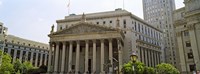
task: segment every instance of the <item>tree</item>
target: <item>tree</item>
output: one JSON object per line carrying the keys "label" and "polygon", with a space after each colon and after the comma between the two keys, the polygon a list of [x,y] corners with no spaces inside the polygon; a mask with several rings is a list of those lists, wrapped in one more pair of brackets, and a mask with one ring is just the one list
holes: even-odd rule
{"label": "tree", "polygon": [[0,56],[4,55],[3,56],[2,59],[2,63],[0,67],[0,74],[9,74],[14,72],[14,69],[12,64],[11,63],[11,56],[9,54],[5,53],[2,54],[2,51],[0,49]]}
{"label": "tree", "polygon": [[180,74],[180,73],[175,67],[170,64],[164,63],[160,63],[162,64],[158,64],[156,67],[157,73],[160,74]]}
{"label": "tree", "polygon": [[156,74],[156,72],[154,68],[152,67],[145,67],[145,70],[143,74]]}
{"label": "tree", "polygon": [[28,61],[26,61],[22,63],[21,62],[19,59],[17,59],[14,64],[15,73],[16,72],[20,71],[18,72],[22,73],[26,73],[28,70],[33,69],[33,68],[32,64]]}
{"label": "tree", "polygon": [[124,64],[123,67],[123,72],[126,74],[133,74],[134,70],[133,72],[133,65],[134,67],[135,72],[136,70],[136,74],[143,74],[145,65],[141,62],[137,61],[136,63],[132,63],[130,60],[129,62]]}
{"label": "tree", "polygon": [[23,66],[23,72],[25,73],[29,70],[34,68],[32,64],[30,63],[32,62],[26,61],[23,63],[24,68]]}
{"label": "tree", "polygon": [[19,59],[18,59],[14,62],[14,66],[15,72],[19,72],[17,71],[22,72],[23,66],[23,65]]}

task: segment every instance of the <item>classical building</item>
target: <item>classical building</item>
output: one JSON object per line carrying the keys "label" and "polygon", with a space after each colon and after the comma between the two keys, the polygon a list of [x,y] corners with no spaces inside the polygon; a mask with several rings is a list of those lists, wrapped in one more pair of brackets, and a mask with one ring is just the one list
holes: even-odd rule
{"label": "classical building", "polygon": [[[0,47],[1,51],[4,45],[4,49],[3,51],[9,54],[12,58],[12,63],[13,63],[18,59],[23,62],[26,61],[30,61],[33,65],[34,67],[38,67],[42,65],[42,64],[47,65],[48,59],[48,53],[49,45],[47,44],[42,43],[38,42],[25,39],[11,35],[9,35],[4,38],[3,33],[3,29],[7,28],[3,26],[3,23],[1,23],[0,26]],[[5,40],[5,45],[4,43]]]}
{"label": "classical building", "polygon": [[180,66],[178,67],[181,72],[181,74],[192,74],[193,71],[200,71],[200,39],[197,38],[200,38],[200,4],[199,6],[200,0],[184,0],[185,7],[178,9],[173,13],[174,25],[176,31],[176,35],[178,47],[179,61],[178,65]]}
{"label": "classical building", "polygon": [[164,59],[166,63],[168,63],[172,64],[177,67],[177,59],[176,52],[177,48],[175,43],[176,41],[173,24],[172,17],[172,13],[175,9],[175,0],[143,0],[143,8],[144,20],[146,21],[155,27],[156,27],[163,31],[164,32],[163,43],[164,41],[163,45],[164,43],[163,49],[165,50],[165,54]]}
{"label": "classical building", "polygon": [[79,15],[75,15],[75,14],[67,16],[63,19],[57,21],[57,30],[55,33],[52,25],[52,32],[48,35],[50,38],[50,51],[49,55],[54,55],[49,57],[48,67],[48,72],[61,73],[68,73],[72,72],[79,73],[93,73],[102,74],[110,72],[111,73],[116,74],[117,71],[121,72],[122,65],[130,60],[130,55],[134,52],[138,54],[139,60],[144,63],[148,66],[154,67],[161,62],[162,52],[161,48],[162,44],[161,43],[162,31],[150,25],[141,19],[125,10],[117,9],[114,11],[102,12]]}

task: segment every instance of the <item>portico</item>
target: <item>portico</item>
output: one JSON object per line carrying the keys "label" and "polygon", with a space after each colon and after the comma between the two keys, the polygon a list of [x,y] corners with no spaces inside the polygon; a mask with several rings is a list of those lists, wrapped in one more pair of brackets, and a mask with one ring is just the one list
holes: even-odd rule
{"label": "portico", "polygon": [[107,27],[102,26],[89,23],[85,22],[86,21],[82,21],[72,26],[56,32],[53,32],[49,35],[50,39],[50,51],[49,53],[53,55],[53,57],[49,57],[49,60],[54,59],[54,60],[47,62],[49,63],[48,68],[48,72],[59,73],[77,73],[75,74],[83,73],[87,74],[89,73],[96,74],[94,73],[101,74],[105,74],[105,72],[110,72],[111,74],[114,69],[113,64],[114,63],[113,58],[117,59],[119,62],[117,63],[120,70],[122,68],[122,64],[123,44],[124,35],[120,29]]}

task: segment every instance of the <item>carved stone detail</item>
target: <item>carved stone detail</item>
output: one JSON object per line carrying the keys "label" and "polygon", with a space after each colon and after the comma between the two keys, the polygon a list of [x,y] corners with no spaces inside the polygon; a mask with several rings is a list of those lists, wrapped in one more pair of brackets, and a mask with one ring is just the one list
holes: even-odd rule
{"label": "carved stone detail", "polygon": [[178,37],[182,35],[182,32],[178,32],[177,31],[176,36],[178,36]]}
{"label": "carved stone detail", "polygon": [[194,24],[191,24],[187,26],[188,30],[194,30],[195,26],[194,28]]}
{"label": "carved stone detail", "polygon": [[106,28],[93,25],[77,25],[79,26],[74,26],[70,28],[64,30],[56,34],[56,35],[61,34],[80,34],[92,32],[100,32],[111,31],[115,31],[112,29],[108,29]]}

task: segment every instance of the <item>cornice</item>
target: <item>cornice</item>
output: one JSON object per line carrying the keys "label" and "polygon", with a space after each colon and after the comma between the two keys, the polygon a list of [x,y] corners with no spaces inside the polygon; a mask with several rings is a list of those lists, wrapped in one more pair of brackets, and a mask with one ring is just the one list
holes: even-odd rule
{"label": "cornice", "polygon": [[140,42],[146,44],[159,48],[162,48],[160,46],[149,43],[148,42],[137,39],[136,42]]}
{"label": "cornice", "polygon": [[187,24],[187,23],[185,19],[182,19],[174,21],[174,26],[176,27]]}
{"label": "cornice", "polygon": [[176,32],[176,36],[180,37],[182,34],[182,32]]}

